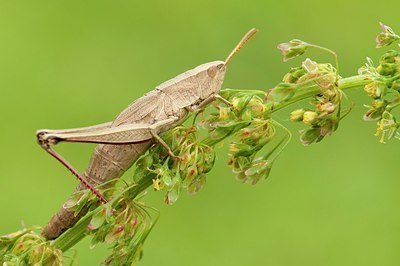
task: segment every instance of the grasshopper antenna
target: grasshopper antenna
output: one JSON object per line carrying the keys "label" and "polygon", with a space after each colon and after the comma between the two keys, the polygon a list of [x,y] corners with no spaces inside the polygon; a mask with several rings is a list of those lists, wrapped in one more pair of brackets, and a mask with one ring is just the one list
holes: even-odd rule
{"label": "grasshopper antenna", "polygon": [[236,46],[229,55],[225,61],[225,65],[227,65],[231,60],[238,52],[247,42],[247,41],[255,35],[258,31],[258,29],[254,28],[252,28],[252,29],[248,31]]}

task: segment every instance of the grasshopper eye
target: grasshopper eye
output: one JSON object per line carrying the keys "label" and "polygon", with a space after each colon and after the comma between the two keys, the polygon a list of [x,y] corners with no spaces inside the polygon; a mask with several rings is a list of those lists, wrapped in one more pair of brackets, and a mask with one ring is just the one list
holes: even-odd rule
{"label": "grasshopper eye", "polygon": [[225,67],[225,64],[220,64],[216,67],[218,67],[219,70],[220,68],[220,70]]}
{"label": "grasshopper eye", "polygon": [[216,66],[211,66],[211,67],[207,69],[207,73],[209,77],[214,78],[216,75],[218,71],[218,67]]}

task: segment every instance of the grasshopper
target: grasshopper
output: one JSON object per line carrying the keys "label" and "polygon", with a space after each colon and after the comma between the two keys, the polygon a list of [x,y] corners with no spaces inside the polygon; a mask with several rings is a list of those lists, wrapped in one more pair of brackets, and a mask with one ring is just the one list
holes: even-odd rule
{"label": "grasshopper", "polygon": [[[95,184],[101,184],[119,177],[132,166],[135,161],[150,148],[153,143],[157,142],[164,146],[171,157],[176,158],[169,146],[158,135],[182,123],[190,112],[200,111],[214,100],[219,100],[227,104],[231,104],[218,94],[223,82],[227,65],[234,56],[257,31],[256,29],[251,29],[234,48],[225,61],[216,61],[203,64],[179,75],[161,84],[151,91],[135,101],[117,116],[114,121],[89,127],[61,130],[39,130],[36,134],[39,145],[61,163],[81,181],[76,190],[89,189],[98,197],[101,202],[106,203],[107,201],[101,193],[95,188]],[[86,171],[82,175],[51,147],[60,142],[97,143]],[[74,225],[88,210],[82,210],[77,217],[70,211],[62,207],[52,218],[44,229],[42,234],[48,239],[56,238],[66,230]]]}

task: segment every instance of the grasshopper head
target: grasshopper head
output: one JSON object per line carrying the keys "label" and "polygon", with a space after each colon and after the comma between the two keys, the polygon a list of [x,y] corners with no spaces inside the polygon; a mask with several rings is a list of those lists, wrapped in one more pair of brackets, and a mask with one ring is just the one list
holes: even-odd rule
{"label": "grasshopper head", "polygon": [[205,99],[214,94],[218,93],[222,85],[225,75],[226,69],[226,65],[224,61],[214,61],[199,66],[194,70],[197,72],[196,76],[196,80],[199,81],[198,84],[200,88],[200,94],[201,99]]}

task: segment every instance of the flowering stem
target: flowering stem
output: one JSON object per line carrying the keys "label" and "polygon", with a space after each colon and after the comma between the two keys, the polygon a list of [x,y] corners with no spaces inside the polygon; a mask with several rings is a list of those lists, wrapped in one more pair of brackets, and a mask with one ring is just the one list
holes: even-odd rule
{"label": "flowering stem", "polygon": [[[365,85],[373,81],[366,75],[356,75],[358,76],[353,76],[346,78],[340,79],[339,82],[339,89],[343,90],[355,88]],[[313,96],[319,93],[321,88],[317,85],[313,86],[311,89],[305,93],[296,95],[289,100],[281,103],[275,106],[269,113],[273,113],[288,106],[301,100],[303,100]]]}
{"label": "flowering stem", "polygon": [[[73,227],[52,242],[52,246],[64,252],[68,250],[81,240],[86,236],[87,227],[91,220],[93,215],[97,212],[97,208],[86,215]],[[269,111],[271,114],[301,100],[314,96],[320,92],[320,86],[315,85],[307,87],[307,92],[296,95],[288,101],[279,104]],[[359,75],[342,79],[339,82],[339,88],[343,90],[346,89],[350,89],[368,84],[371,80],[366,76]],[[135,197],[152,185],[152,178],[144,178],[138,181],[137,186],[134,187],[131,194],[133,199]],[[216,140],[206,137],[202,142],[212,146],[221,141],[220,139]],[[243,90],[243,92],[249,92],[255,94],[265,94],[265,92],[258,90]],[[287,143],[287,139],[284,137],[285,142],[284,147]],[[290,140],[290,131],[288,135]],[[115,199],[110,202],[111,204]]]}
{"label": "flowering stem", "polygon": [[358,87],[363,86],[372,82],[373,80],[367,75],[356,75],[358,76],[353,76],[346,78],[340,79],[339,82],[339,89],[344,90]]}

